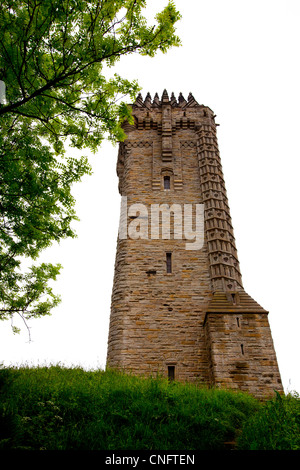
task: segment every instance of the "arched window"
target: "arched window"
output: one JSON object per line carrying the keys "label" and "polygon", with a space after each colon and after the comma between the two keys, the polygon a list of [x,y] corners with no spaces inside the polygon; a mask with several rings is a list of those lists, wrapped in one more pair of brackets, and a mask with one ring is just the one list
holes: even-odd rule
{"label": "arched window", "polygon": [[172,169],[164,168],[163,170],[162,168],[161,174],[162,188],[165,190],[169,190],[173,189],[173,173]]}

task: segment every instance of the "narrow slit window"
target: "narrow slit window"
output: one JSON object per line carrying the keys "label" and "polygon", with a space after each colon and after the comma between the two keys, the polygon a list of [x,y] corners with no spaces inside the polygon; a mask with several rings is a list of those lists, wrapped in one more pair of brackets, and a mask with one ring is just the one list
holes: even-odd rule
{"label": "narrow slit window", "polygon": [[241,352],[243,356],[244,354],[244,347],[242,343],[241,345]]}
{"label": "narrow slit window", "polygon": [[166,269],[167,273],[172,273],[172,253],[166,253]]}
{"label": "narrow slit window", "polygon": [[168,380],[170,381],[174,381],[175,379],[175,366],[168,366]]}
{"label": "narrow slit window", "polygon": [[169,190],[170,190],[170,176],[164,176],[164,189]]}

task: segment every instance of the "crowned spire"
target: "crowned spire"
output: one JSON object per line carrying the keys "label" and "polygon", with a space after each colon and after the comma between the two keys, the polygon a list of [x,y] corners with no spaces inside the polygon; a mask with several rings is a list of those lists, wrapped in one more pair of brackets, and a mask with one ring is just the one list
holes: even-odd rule
{"label": "crowned spire", "polygon": [[139,93],[134,104],[134,105],[142,107],[143,105],[143,99],[141,93]]}
{"label": "crowned spire", "polygon": [[178,100],[179,106],[182,106],[186,104],[186,101],[181,92],[180,92]]}
{"label": "crowned spire", "polygon": [[148,92],[145,99],[144,104],[147,107],[151,107],[151,101],[152,101],[150,93]]}
{"label": "crowned spire", "polygon": [[175,97],[174,92],[172,92],[171,97],[171,104],[172,106],[176,106],[177,105],[177,101]]}
{"label": "crowned spire", "polygon": [[155,93],[155,95],[153,101],[153,106],[155,106],[155,107],[160,105],[160,103],[158,93]]}
{"label": "crowned spire", "polygon": [[169,98],[166,88],[163,92],[162,97],[162,103],[169,103]]}

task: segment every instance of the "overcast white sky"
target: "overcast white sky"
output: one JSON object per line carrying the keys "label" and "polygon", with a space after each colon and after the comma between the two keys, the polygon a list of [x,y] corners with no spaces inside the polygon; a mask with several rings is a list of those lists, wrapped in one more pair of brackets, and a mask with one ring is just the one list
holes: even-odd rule
{"label": "overcast white sky", "polygon": [[[129,79],[138,78],[144,98],[148,90],[153,97],[156,91],[160,96],[165,88],[177,96],[181,91],[186,98],[190,91],[199,103],[209,106],[217,116],[219,145],[245,290],[267,310],[280,369],[285,390],[300,390],[300,375],[298,362],[300,353],[299,329],[300,325],[299,282],[300,251],[297,245],[299,238],[299,151],[300,67],[299,62],[300,28],[300,0],[176,0],[175,2],[183,17],[177,29],[183,46],[151,59],[135,55],[121,59],[115,71]],[[78,235],[77,239],[64,241],[43,254],[42,259],[53,263],[60,262],[64,268],[59,280],[55,283],[55,289],[62,297],[62,303],[53,312],[51,317],[30,321],[32,342],[28,343],[27,329],[23,327],[20,335],[12,335],[9,321],[0,323],[0,362],[7,364],[42,364],[58,363],[96,368],[105,366],[111,294],[119,215],[120,198],[116,173],[117,148],[106,143],[91,160],[95,174],[74,188],[80,222],[74,225]],[[148,14],[160,10],[167,2],[160,0],[151,0]],[[22,326],[16,318],[16,326]]]}

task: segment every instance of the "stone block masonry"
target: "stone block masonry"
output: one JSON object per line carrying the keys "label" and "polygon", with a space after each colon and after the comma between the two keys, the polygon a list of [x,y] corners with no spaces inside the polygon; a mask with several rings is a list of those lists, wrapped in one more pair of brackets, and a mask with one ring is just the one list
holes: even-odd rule
{"label": "stone block masonry", "polygon": [[[144,101],[140,94],[132,106],[134,125],[124,124],[127,139],[120,144],[117,166],[120,193],[126,200],[126,214],[122,213],[125,232],[118,238],[108,340],[107,365],[142,375],[158,374],[177,380],[247,391],[261,398],[271,395],[275,390],[282,391],[282,385],[266,311],[248,295],[243,286],[218,146],[214,113],[209,107],[198,104],[191,93],[187,99],[180,94],[178,99],[164,91],[160,100],[157,93],[153,100],[148,93]],[[201,244],[190,247],[190,235],[200,231]],[[199,206],[203,208],[203,223],[199,225],[196,215]],[[169,221],[169,230],[165,230],[166,219]],[[187,222],[190,226],[188,233],[185,229]],[[158,209],[159,219],[153,207]],[[192,209],[187,216],[187,207]]]}

